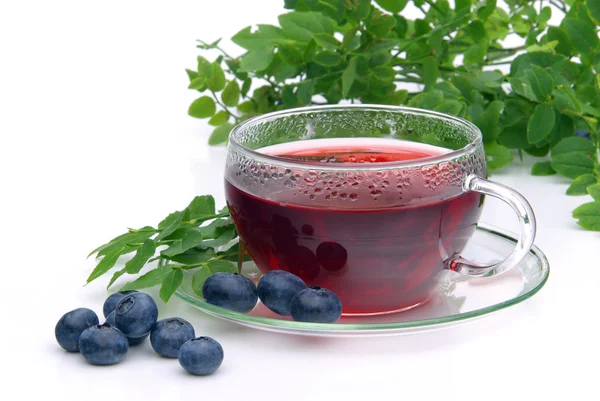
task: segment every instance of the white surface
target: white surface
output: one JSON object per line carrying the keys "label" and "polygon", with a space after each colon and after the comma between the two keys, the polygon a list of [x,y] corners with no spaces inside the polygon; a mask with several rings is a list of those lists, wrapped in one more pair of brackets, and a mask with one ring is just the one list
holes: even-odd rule
{"label": "white surface", "polygon": [[[167,2],[143,1],[34,1],[2,2],[0,6],[0,149],[2,272],[2,394],[13,394],[12,399],[59,397],[64,400],[149,399],[252,400],[371,399],[541,399],[546,395],[582,400],[597,397],[598,330],[599,235],[579,229],[569,213],[585,199],[563,195],[568,181],[559,177],[542,178],[529,176],[528,167],[513,166],[491,177],[520,191],[531,201],[540,222],[536,243],[548,254],[552,268],[548,285],[532,299],[505,312],[457,329],[404,337],[356,340],[317,339],[262,333],[210,318],[175,299],[167,306],[161,305],[161,316],[181,315],[193,323],[198,334],[216,337],[226,350],[223,368],[209,378],[187,376],[175,360],[164,360],[152,353],[149,343],[131,350],[123,364],[108,368],[88,366],[80,355],[63,353],[54,340],[54,324],[64,312],[83,305],[101,312],[106,280],[82,287],[94,263],[85,256],[93,248],[127,228],[155,223],[172,210],[183,208],[195,194],[213,193],[222,206],[222,172],[224,148],[207,148],[208,125],[185,115],[194,93],[188,90],[184,68],[195,66],[195,39],[227,38],[249,23],[273,23],[282,11],[282,1],[195,1]],[[489,201],[482,220],[515,230],[515,219],[507,206]],[[226,39],[226,48],[237,51]]]}

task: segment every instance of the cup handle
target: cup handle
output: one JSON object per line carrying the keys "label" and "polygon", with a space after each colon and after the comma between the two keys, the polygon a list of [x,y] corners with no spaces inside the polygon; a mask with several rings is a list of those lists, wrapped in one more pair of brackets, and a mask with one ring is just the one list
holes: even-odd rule
{"label": "cup handle", "polygon": [[520,227],[520,236],[514,250],[507,258],[500,262],[489,265],[485,265],[469,261],[463,258],[458,254],[451,256],[445,263],[445,267],[450,270],[466,275],[476,277],[481,277],[493,270],[497,273],[510,269],[520,262],[529,251],[533,244],[536,232],[536,222],[534,213],[528,201],[520,194],[514,190],[504,185],[490,181],[475,175],[471,175],[466,178],[464,185],[466,191],[473,191],[492,196],[498,198],[511,206],[518,216]]}

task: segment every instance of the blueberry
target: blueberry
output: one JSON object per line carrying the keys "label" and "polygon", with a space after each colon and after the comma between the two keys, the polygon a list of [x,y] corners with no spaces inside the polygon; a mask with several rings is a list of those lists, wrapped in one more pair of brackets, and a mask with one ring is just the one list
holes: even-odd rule
{"label": "blueberry", "polygon": [[178,353],[178,358],[181,365],[188,372],[195,375],[209,375],[216,371],[220,366],[224,357],[223,349],[217,341],[209,337],[197,337],[189,340],[182,345]]}
{"label": "blueberry", "polygon": [[121,292],[118,292],[111,295],[105,300],[103,307],[103,313],[106,319],[107,317],[108,319],[108,315],[115,310],[116,307],[120,300],[126,296],[126,295],[138,291],[125,291]]}
{"label": "blueberry", "polygon": [[157,306],[154,300],[148,295],[142,292],[136,292],[125,296],[118,304],[115,310],[115,326],[128,337],[135,338],[139,338],[144,336],[150,332],[157,320],[158,314]]}
{"label": "blueberry", "polygon": [[82,332],[79,341],[79,349],[88,362],[95,365],[111,365],[121,362],[125,356],[128,350],[128,344],[127,339],[124,334],[115,327],[107,324],[91,326]]}
{"label": "blueberry", "polygon": [[299,291],[306,288],[306,284],[298,277],[288,272],[280,270],[274,270],[262,276],[258,283],[257,290],[258,295],[264,305],[274,312],[281,315],[290,315],[290,302],[294,295]]}
{"label": "blueberry", "polygon": [[55,326],[55,336],[57,341],[61,347],[70,352],[79,352],[78,344],[79,338],[82,332],[89,327],[98,324],[99,320],[95,312],[86,308],[78,308],[63,315]]}
{"label": "blueberry", "polygon": [[179,350],[185,342],[195,337],[195,332],[193,326],[188,322],[181,318],[169,318],[158,321],[153,328],[150,335],[151,344],[154,350],[160,355],[164,357],[177,358]]}
{"label": "blueberry", "polygon": [[[129,346],[133,346],[141,344],[149,335],[149,333],[141,337],[135,338],[127,337],[128,342]],[[105,323],[116,327],[115,322],[116,311],[112,311],[106,318]]]}
{"label": "blueberry", "polygon": [[578,130],[575,132],[575,136],[583,137],[583,138],[587,139],[591,139],[591,135],[588,131],[584,130]]}
{"label": "blueberry", "polygon": [[291,300],[290,307],[292,318],[297,321],[320,323],[334,323],[340,318],[342,311],[342,304],[338,297],[332,292],[326,289],[319,287],[309,287],[298,292]]}
{"label": "blueberry", "polygon": [[228,309],[243,313],[246,313],[253,309],[257,302],[258,298],[256,287],[250,279],[236,273],[217,272],[210,276],[203,285],[202,290],[202,294],[204,298],[208,303]]}
{"label": "blueberry", "polygon": [[137,338],[127,337],[128,342],[129,346],[136,346],[142,344],[144,340],[150,336],[150,333],[148,333],[143,336]]}

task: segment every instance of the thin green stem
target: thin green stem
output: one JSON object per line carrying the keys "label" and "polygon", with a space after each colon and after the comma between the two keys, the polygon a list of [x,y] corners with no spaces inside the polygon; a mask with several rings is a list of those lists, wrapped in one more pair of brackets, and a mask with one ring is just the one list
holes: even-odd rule
{"label": "thin green stem", "polygon": [[[552,0],[549,0],[550,4],[551,4],[557,8],[561,11],[566,14],[567,13],[566,6],[559,4]],[[541,1],[540,2],[541,4]]]}
{"label": "thin green stem", "polygon": [[211,93],[216,103],[220,106],[232,117],[237,121],[235,122],[239,121],[240,116],[237,116],[229,110],[229,108],[222,103],[218,98],[214,92],[214,91],[211,90]]}

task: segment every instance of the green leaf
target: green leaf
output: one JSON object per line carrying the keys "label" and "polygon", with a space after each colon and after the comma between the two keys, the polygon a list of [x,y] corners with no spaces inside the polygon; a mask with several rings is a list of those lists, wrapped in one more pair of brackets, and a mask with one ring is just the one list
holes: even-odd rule
{"label": "green leaf", "polygon": [[558,53],[562,54],[566,56],[570,56],[572,52],[572,44],[565,30],[561,28],[552,26],[548,28],[547,35],[548,41],[556,41],[558,42],[554,49]]}
{"label": "green leaf", "polygon": [[498,169],[505,166],[509,164],[513,161],[513,155],[511,151],[507,148],[495,142],[494,142],[484,144],[488,168],[493,169],[491,170]]}
{"label": "green leaf", "polygon": [[202,297],[202,287],[204,283],[213,273],[206,267],[202,267],[201,269],[195,272],[192,278],[192,288],[195,294]]}
{"label": "green leaf", "polygon": [[161,251],[161,255],[167,257],[172,257],[179,254],[183,253],[189,249],[193,248],[201,244],[203,239],[202,233],[198,230],[194,228],[185,229],[183,237],[172,242],[167,249]]}
{"label": "green leaf", "polygon": [[409,0],[375,0],[375,1],[380,7],[389,12],[393,14],[395,14],[403,10],[407,4]]}
{"label": "green leaf", "polygon": [[573,181],[569,187],[566,192],[567,195],[588,195],[587,189],[589,185],[595,184],[598,182],[596,178],[593,174],[585,174],[578,177]]}
{"label": "green leaf", "polygon": [[208,122],[208,124],[214,126],[218,126],[228,121],[229,117],[229,113],[225,110],[221,110],[215,114]]}
{"label": "green leaf", "polygon": [[259,50],[254,50],[250,51],[243,56],[240,62],[240,66],[239,71],[244,72],[253,72],[260,71],[265,69],[269,66],[272,61],[274,57],[274,52],[270,49],[263,49]]}
{"label": "green leaf", "polygon": [[223,232],[223,228],[228,226],[232,224],[232,220],[229,218],[222,218],[213,220],[210,224],[197,228],[202,234],[204,238],[216,238],[220,236]]}
{"label": "green leaf", "polygon": [[130,282],[121,287],[120,291],[125,291],[136,290],[153,287],[163,282],[164,278],[170,274],[172,270],[171,266],[165,265],[152,270],[141,276],[132,282]]}
{"label": "green leaf", "polygon": [[534,101],[538,101],[537,97],[532,88],[532,85],[528,78],[524,76],[521,77],[509,78],[509,82],[513,90],[518,94],[528,99]]}
{"label": "green leaf", "polygon": [[423,78],[426,90],[430,89],[436,84],[437,80],[440,76],[439,64],[436,58],[431,55],[423,60]]}
{"label": "green leaf", "polygon": [[554,100],[553,104],[559,111],[563,112],[566,110],[581,112],[581,108],[576,97],[574,93],[572,94],[570,88],[559,87],[553,92]]}
{"label": "green leaf", "polygon": [[504,106],[504,102],[496,100],[490,103],[487,108],[477,119],[474,123],[481,129],[483,136],[484,142],[488,143],[494,141],[495,141],[502,129],[499,125],[499,121],[501,112]]}
{"label": "green leaf", "polygon": [[209,145],[215,145],[223,143],[227,141],[230,131],[233,129],[234,125],[227,122],[219,126],[214,129],[208,141]]}
{"label": "green leaf", "polygon": [[582,227],[586,229],[596,231],[600,231],[600,201],[593,202],[587,203],[576,208],[572,213],[573,217],[578,219],[578,224]]}
{"label": "green leaf", "polygon": [[593,52],[598,46],[599,40],[598,35],[594,29],[583,21],[571,18],[566,18],[563,22],[566,32],[574,46],[583,53]]}
{"label": "green leaf", "polygon": [[316,12],[299,12],[296,11],[284,14],[278,16],[278,20],[284,33],[290,38],[302,42],[308,43],[313,35],[319,33],[334,34],[334,29],[332,20],[320,13]]}
{"label": "green leaf", "polygon": [[596,25],[600,25],[600,2],[597,0],[585,0],[585,3],[587,7],[589,14],[589,15]]}
{"label": "green leaf", "polygon": [[303,60],[306,64],[307,63],[311,62],[314,58],[316,54],[317,50],[317,44],[313,37],[312,41],[310,40],[304,51],[303,56]]}
{"label": "green leaf", "polygon": [[560,153],[562,154],[552,156],[552,168],[561,175],[574,179],[583,174],[593,174],[594,163],[593,160],[584,153],[580,152],[570,152],[568,153]]}
{"label": "green leaf", "polygon": [[469,11],[472,4],[472,0],[455,0],[455,9],[457,13],[465,12]]}
{"label": "green leaf", "polygon": [[155,254],[156,248],[154,241],[150,239],[146,239],[143,244],[137,251],[133,258],[126,263],[125,266],[126,272],[129,274],[137,274],[141,269],[148,261]]}
{"label": "green leaf", "polygon": [[572,136],[563,139],[551,149],[552,157],[558,156],[562,154],[574,152],[581,152],[590,155],[595,154],[596,149],[592,141],[588,139],[576,136]]}
{"label": "green leaf", "polygon": [[212,77],[213,73],[213,68],[212,63],[208,61],[208,60],[201,56],[197,56],[197,78],[201,78],[205,79],[206,83]]}
{"label": "green leaf", "polygon": [[215,215],[215,201],[213,195],[202,195],[200,196],[195,196],[191,202],[189,203],[184,212],[183,221],[190,222],[199,223]]}
{"label": "green leaf", "polygon": [[256,32],[252,33],[250,25],[245,28],[232,37],[232,41],[238,45],[248,50],[256,50],[260,51],[268,48],[272,48],[277,44],[287,40],[281,28],[271,25],[259,24]]}
{"label": "green leaf", "polygon": [[237,266],[231,262],[223,260],[213,259],[208,262],[206,266],[209,268],[212,273],[223,272],[234,273],[238,273]]}
{"label": "green leaf", "polygon": [[299,100],[301,104],[306,105],[311,103],[312,98],[316,81],[311,79],[308,79],[301,83],[298,87],[297,95]]}
{"label": "green leaf", "polygon": [[[156,232],[155,228],[148,226],[146,226],[140,229],[131,231],[114,238],[106,244],[102,245],[91,252],[88,257],[96,253],[98,257],[111,253],[118,249],[130,247],[133,244],[140,243],[153,236]],[[137,248],[134,247],[124,250],[122,254],[124,254],[135,250]]]}
{"label": "green leaf", "polygon": [[219,92],[224,88],[226,80],[224,72],[218,62],[214,62],[212,65],[212,77],[208,81],[208,87],[211,91],[215,92]]}
{"label": "green leaf", "polygon": [[180,269],[173,269],[163,280],[159,293],[160,297],[166,304],[170,298],[181,284],[183,281],[183,271]]}
{"label": "green leaf", "polygon": [[202,241],[199,245],[200,247],[204,248],[208,247],[215,248],[225,245],[231,241],[234,237],[236,233],[235,229],[232,224],[228,226],[218,229],[219,233],[218,237],[211,239],[206,239]]}
{"label": "green leaf", "polygon": [[596,183],[587,187],[587,191],[596,201],[600,201],[600,183]]}
{"label": "green leaf", "polygon": [[204,96],[195,100],[190,106],[188,110],[188,114],[193,117],[200,118],[206,118],[210,117],[215,114],[216,110],[216,106],[214,100],[210,97]]}
{"label": "green leaf", "polygon": [[154,240],[158,241],[168,236],[174,232],[179,226],[181,224],[184,213],[179,211],[170,214],[167,218],[160,222],[158,226],[161,231]]}
{"label": "green leaf", "polygon": [[396,74],[396,71],[390,66],[377,66],[372,69],[373,77],[374,77],[382,81],[393,81]]}
{"label": "green leaf", "polygon": [[194,89],[199,91],[202,92],[207,89],[207,78],[205,77],[196,77],[195,79],[191,80],[189,85],[188,88],[190,89]]}
{"label": "green leaf", "polygon": [[224,104],[229,107],[234,107],[238,104],[240,96],[240,89],[239,85],[236,80],[231,80],[227,85],[223,91],[221,95]]}
{"label": "green leaf", "polygon": [[536,162],[532,167],[532,172],[531,170],[532,175],[537,176],[544,176],[555,175],[556,173],[552,167],[551,162],[547,161],[543,162]]}
{"label": "green leaf", "polygon": [[555,116],[554,108],[545,104],[539,104],[535,109],[533,114],[529,120],[527,127],[527,139],[530,144],[535,144],[545,139],[550,133],[554,127],[556,117]]}
{"label": "green leaf", "polygon": [[316,54],[315,59],[314,57],[314,62],[325,67],[333,67],[338,65],[342,62],[342,58],[339,54],[329,51],[324,51]]}
{"label": "green leaf", "polygon": [[551,75],[543,68],[533,65],[531,69],[527,71],[526,75],[528,79],[531,84],[531,87],[538,101],[543,102],[551,95],[554,89],[554,81]]}
{"label": "green leaf", "polygon": [[205,262],[209,260],[214,256],[214,252],[213,248],[209,248],[203,249],[194,248],[188,250],[183,253],[166,258],[172,261],[186,265],[194,265]]}
{"label": "green leaf", "polygon": [[251,79],[245,79],[242,85],[241,91],[241,95],[244,96],[247,94],[251,87],[252,81]]}
{"label": "green leaf", "polygon": [[340,43],[333,35],[325,33],[320,33],[313,35],[312,39],[321,47],[327,50],[335,51],[340,47]]}
{"label": "green leaf", "polygon": [[348,65],[344,71],[342,75],[342,97],[347,98],[354,83],[359,77],[357,71],[356,66],[357,62],[357,58],[351,58]]}
{"label": "green leaf", "polygon": [[239,104],[238,103],[237,109],[241,112],[245,114],[254,112],[256,109],[256,104],[252,101],[246,101]]}
{"label": "green leaf", "polygon": [[126,273],[126,269],[124,268],[121,269],[114,273],[107,286],[107,290],[109,289],[116,280],[124,274]]}
{"label": "green leaf", "polygon": [[89,283],[107,272],[114,267],[115,264],[125,247],[121,247],[123,248],[116,249],[110,253],[106,254],[100,261],[87,279],[86,283]]}
{"label": "green leaf", "polygon": [[444,113],[454,115],[459,115],[464,106],[462,102],[454,100],[449,100],[436,107],[435,110]]}

